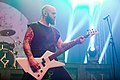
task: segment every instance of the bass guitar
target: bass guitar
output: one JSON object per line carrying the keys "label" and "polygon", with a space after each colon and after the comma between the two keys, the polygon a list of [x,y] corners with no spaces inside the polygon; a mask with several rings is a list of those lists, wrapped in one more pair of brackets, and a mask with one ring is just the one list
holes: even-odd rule
{"label": "bass guitar", "polygon": [[[36,60],[39,64],[39,68],[40,69],[36,70],[30,67],[29,63],[27,59],[28,58],[16,58],[16,59],[19,64],[23,69],[23,70],[31,75],[38,80],[41,80],[46,73],[49,68],[57,67],[61,66],[65,66],[65,64],[61,62],[55,60],[55,58],[70,48],[76,45],[77,43],[76,42],[72,42],[70,45],[65,47],[66,48],[61,49],[54,53],[49,51],[46,51],[43,56],[39,58],[35,58]],[[90,37],[96,34],[97,32],[98,31],[91,30],[90,29],[84,37],[87,38],[89,35]]]}

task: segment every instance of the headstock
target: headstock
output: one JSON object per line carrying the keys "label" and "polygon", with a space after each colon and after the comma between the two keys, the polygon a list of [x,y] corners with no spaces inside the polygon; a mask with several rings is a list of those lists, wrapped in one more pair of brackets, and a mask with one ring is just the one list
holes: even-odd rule
{"label": "headstock", "polygon": [[85,37],[91,36],[89,37],[91,37],[96,34],[98,33],[98,31],[93,29],[89,30],[87,30],[87,35]]}

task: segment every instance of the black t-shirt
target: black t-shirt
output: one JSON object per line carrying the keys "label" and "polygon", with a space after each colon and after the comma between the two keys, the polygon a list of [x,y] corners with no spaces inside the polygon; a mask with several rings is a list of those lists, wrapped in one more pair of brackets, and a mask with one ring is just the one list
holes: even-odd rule
{"label": "black t-shirt", "polygon": [[41,24],[39,22],[33,23],[28,26],[31,27],[34,33],[34,35],[33,40],[32,40],[30,45],[31,49],[32,52],[34,57],[41,57],[45,52],[47,50],[54,52],[56,51],[56,45],[58,40],[60,36],[60,34],[56,28],[52,27],[46,27],[46,26]]}

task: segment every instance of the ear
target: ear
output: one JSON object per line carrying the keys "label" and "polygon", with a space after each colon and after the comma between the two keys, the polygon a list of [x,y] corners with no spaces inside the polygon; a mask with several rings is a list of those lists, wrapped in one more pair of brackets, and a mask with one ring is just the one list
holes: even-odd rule
{"label": "ear", "polygon": [[46,10],[43,11],[44,16],[48,16],[46,15],[48,14]]}

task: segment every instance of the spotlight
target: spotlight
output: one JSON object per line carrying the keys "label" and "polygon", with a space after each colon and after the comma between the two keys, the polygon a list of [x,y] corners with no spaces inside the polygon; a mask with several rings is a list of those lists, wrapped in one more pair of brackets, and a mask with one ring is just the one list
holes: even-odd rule
{"label": "spotlight", "polygon": [[96,49],[92,50],[91,47],[90,47],[87,53],[87,63],[90,64],[98,64],[98,54]]}

